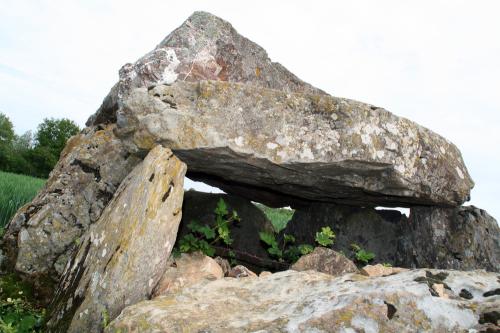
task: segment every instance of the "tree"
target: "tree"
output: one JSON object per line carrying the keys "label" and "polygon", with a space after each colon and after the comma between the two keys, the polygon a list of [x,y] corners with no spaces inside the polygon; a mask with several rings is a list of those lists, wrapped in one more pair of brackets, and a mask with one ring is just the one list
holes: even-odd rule
{"label": "tree", "polygon": [[12,143],[15,136],[12,123],[8,117],[4,114],[0,112],[0,169],[4,170],[8,168],[12,154]]}
{"label": "tree", "polygon": [[77,134],[80,130],[76,123],[68,119],[46,119],[38,126],[38,130],[35,136],[36,142],[35,149],[43,147],[51,152],[57,162],[58,158],[65,145],[67,140],[72,136]]}
{"label": "tree", "polygon": [[12,142],[14,138],[15,134],[14,135],[13,125],[9,118],[4,114],[0,112],[0,145],[10,145]]}

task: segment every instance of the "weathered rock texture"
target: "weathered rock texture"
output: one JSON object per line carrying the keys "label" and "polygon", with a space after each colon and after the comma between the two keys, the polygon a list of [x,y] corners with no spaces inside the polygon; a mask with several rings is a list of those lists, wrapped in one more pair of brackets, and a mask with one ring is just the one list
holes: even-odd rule
{"label": "weathered rock texture", "polygon": [[396,266],[398,250],[400,252],[400,238],[404,234],[403,230],[408,223],[406,216],[395,210],[376,210],[372,208],[365,208],[341,205],[320,203],[314,203],[296,210],[291,220],[287,225],[285,233],[294,235],[298,244],[315,244],[315,233],[320,231],[322,227],[330,226],[336,235],[333,249],[344,253],[352,259],[351,244],[355,243],[363,248],[376,254],[376,262],[388,262]]}
{"label": "weathered rock texture", "polygon": [[[481,272],[444,272],[418,270],[373,279],[351,273],[338,278],[323,273],[285,271],[261,278],[225,279],[197,285],[170,296],[142,302],[127,308],[107,327],[106,332],[143,332],[308,332],[471,332],[467,330],[496,326],[491,323],[479,324],[480,318],[491,318],[490,314],[500,308],[500,295],[484,297],[485,293],[498,287],[497,274]],[[436,279],[449,289],[450,299],[432,296],[428,282]],[[463,289],[471,293],[473,299],[466,299],[459,296]]]}
{"label": "weathered rock texture", "polygon": [[398,252],[399,262],[405,263],[405,267],[431,267],[463,270],[484,269],[491,271],[500,272],[500,229],[497,221],[484,210],[471,206],[457,208],[417,207],[412,208],[409,222],[406,226],[400,248],[405,250]]}
{"label": "weathered rock texture", "polygon": [[82,240],[78,251],[68,264],[62,277],[51,306],[48,323],[49,332],[100,332],[106,320],[115,318],[125,306],[150,298],[153,289],[160,279],[167,267],[167,261],[174,244],[182,213],[183,183],[186,166],[172,154],[169,149],[157,145],[147,156],[124,180],[98,221],[92,225]]}
{"label": "weathered rock texture", "polygon": [[303,256],[294,264],[290,268],[297,271],[302,271],[313,270],[335,276],[340,276],[349,273],[357,273],[358,269],[354,263],[343,255],[333,250],[323,247],[316,247],[312,253]]}
{"label": "weathered rock texture", "polygon": [[45,186],[32,202],[20,209],[7,227],[6,233],[1,242],[1,251],[7,256],[2,265],[4,270],[11,270],[15,267],[17,271],[37,281],[48,280],[57,281],[67,262],[77,241],[93,222],[98,220],[102,212],[123,179],[141,159],[129,154],[113,133],[114,125],[89,127],[68,141],[60,160],[52,172]]}
{"label": "weathered rock texture", "polygon": [[208,13],[196,12],[152,51],[134,63],[125,65],[120,71],[120,79],[88,124],[116,122],[131,151],[149,150],[155,144],[160,142],[172,148],[190,167],[190,175],[223,187],[227,192],[238,193],[243,185],[250,188],[240,194],[252,199],[274,204],[288,204],[294,199],[328,201],[362,204],[406,205],[415,204],[459,205],[466,200],[473,185],[457,148],[442,137],[406,119],[397,117],[383,109],[351,100],[332,97],[300,80],[279,64],[271,62],[262,48],[238,34],[230,24]]}
{"label": "weathered rock texture", "polygon": [[201,81],[196,83],[182,82],[134,90],[122,102],[122,106],[117,112],[118,135],[123,139],[131,151],[146,151],[159,142],[168,146],[189,165],[189,170],[196,178],[219,186],[231,194],[241,189],[241,183],[249,186],[253,200],[265,202],[270,192],[275,194],[275,202],[287,203],[289,196],[308,200],[367,205],[404,206],[415,204],[459,205],[469,198],[469,192],[473,185],[457,148],[444,138],[406,119],[398,117],[383,109],[355,101],[322,94],[290,93],[246,84],[215,81]]}
{"label": "weathered rock texture", "polygon": [[167,264],[167,268],[157,285],[155,286],[152,297],[155,297],[177,292],[183,288],[185,288],[205,280],[214,280],[223,278],[224,274],[223,270],[216,261],[200,252],[196,252],[189,254],[183,252],[179,258],[174,258],[171,256]]}
{"label": "weathered rock texture", "polygon": [[428,267],[446,269],[468,270],[481,269],[500,272],[500,229],[495,219],[486,212],[473,206],[452,208],[426,207],[413,207],[409,218],[397,211],[391,210],[379,210],[321,203],[314,203],[309,206],[296,210],[292,219],[287,226],[284,232],[295,235],[298,243],[314,243],[315,234],[322,226],[330,226],[337,235],[332,249],[350,254],[350,243],[356,243],[366,250],[375,253],[377,262],[385,262],[397,266],[411,268]]}
{"label": "weathered rock texture", "polygon": [[322,91],[304,82],[278,63],[271,61],[263,48],[237,33],[231,24],[211,14],[204,12],[195,12],[178,28],[171,33],[153,50],[132,64],[128,63],[121,68],[119,74],[119,81],[112,89],[97,112],[88,120],[87,125],[111,122],[116,122],[116,112],[119,108],[121,99],[130,93],[134,88],[143,87],[149,87],[158,84],[170,84],[176,81],[196,82],[202,80],[214,80],[249,83],[254,85],[291,92],[309,92],[322,93]]}
{"label": "weathered rock texture", "polygon": [[[230,212],[235,210],[242,221],[230,225],[231,238],[234,239],[231,247],[239,261],[248,264],[256,264],[259,260],[264,266],[269,260],[268,254],[261,242],[259,236],[259,231],[272,231],[272,225],[263,212],[259,209],[251,202],[243,198],[233,195],[204,193],[191,190],[184,193],[183,214],[183,218],[179,230],[178,240],[190,231],[186,226],[193,220],[212,226],[215,224],[215,215],[214,211],[220,198],[224,200]],[[226,247],[216,247],[216,251],[217,255],[228,256]]]}

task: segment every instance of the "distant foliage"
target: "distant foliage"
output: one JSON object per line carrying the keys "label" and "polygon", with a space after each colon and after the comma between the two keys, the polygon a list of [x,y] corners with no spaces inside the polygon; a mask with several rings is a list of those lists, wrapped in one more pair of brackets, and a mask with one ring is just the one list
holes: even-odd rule
{"label": "distant foliage", "polygon": [[29,175],[43,178],[47,178],[50,172],[58,161],[60,154],[69,138],[79,132],[79,128],[73,121],[66,119],[45,119],[38,127],[37,131],[33,134],[30,130],[24,134],[19,136],[14,133],[12,124],[6,115],[0,113],[0,170],[5,171]]}
{"label": "distant foliage", "polygon": [[215,217],[215,221],[214,225],[201,224],[197,221],[191,221],[187,226],[191,232],[183,236],[178,243],[177,253],[188,253],[197,251],[201,251],[206,255],[212,257],[214,256],[216,251],[215,246],[226,247],[229,251],[230,258],[235,256],[231,249],[232,240],[229,226],[240,221],[240,219],[236,211],[234,210],[230,213],[224,200],[220,198],[214,211]]}
{"label": "distant foliage", "polygon": [[9,221],[18,209],[26,203],[31,201],[44,184],[45,180],[22,175],[13,174],[0,171],[0,234],[2,233],[2,229]]}

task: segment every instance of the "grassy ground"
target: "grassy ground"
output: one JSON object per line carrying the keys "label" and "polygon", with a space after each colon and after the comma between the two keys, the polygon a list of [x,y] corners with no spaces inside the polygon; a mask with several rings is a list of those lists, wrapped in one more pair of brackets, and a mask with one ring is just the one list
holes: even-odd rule
{"label": "grassy ground", "polygon": [[37,178],[9,173],[0,171],[0,235],[3,228],[9,221],[18,209],[26,203],[31,201],[44,184],[45,180]]}
{"label": "grassy ground", "polygon": [[257,207],[262,210],[273,225],[277,233],[286,227],[287,223],[290,221],[294,214],[294,210],[285,208],[271,208],[259,203],[255,203]]}
{"label": "grassy ground", "polygon": [[[34,306],[35,302],[33,301],[30,288],[24,284],[14,275],[0,275],[0,332],[11,333],[40,332],[44,313],[43,309],[38,308]],[[3,232],[3,227],[7,224],[18,209],[26,203],[31,201],[44,184],[45,180],[22,175],[14,174],[0,171],[0,236]]]}

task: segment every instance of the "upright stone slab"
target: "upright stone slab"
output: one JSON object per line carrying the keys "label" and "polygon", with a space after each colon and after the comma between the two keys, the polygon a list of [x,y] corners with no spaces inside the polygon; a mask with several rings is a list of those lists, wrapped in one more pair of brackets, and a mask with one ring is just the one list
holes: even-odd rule
{"label": "upright stone slab", "polygon": [[122,183],[100,218],[89,230],[81,242],[78,252],[68,263],[49,311],[48,332],[101,332],[106,322],[116,317],[124,307],[149,298],[153,289],[166,269],[168,259],[175,241],[182,212],[183,190],[183,181],[186,168],[185,164],[175,157],[169,149],[158,146],[151,150],[142,163],[133,170]]}
{"label": "upright stone slab", "polygon": [[406,250],[399,252],[397,261],[405,264],[405,267],[429,267],[462,270],[484,269],[488,271],[500,272],[500,229],[496,220],[485,211],[473,206],[466,206],[454,208],[424,207],[412,207],[409,222],[405,227],[401,243],[401,248]]}
{"label": "upright stone slab", "polygon": [[[3,255],[2,269],[6,271],[15,270],[29,280],[38,285],[42,282],[57,282],[78,240],[93,222],[98,220],[103,210],[124,178],[141,159],[128,153],[125,148],[113,133],[115,125],[100,125],[86,129],[69,140],[45,186],[32,202],[20,209],[6,228],[6,233],[0,243],[0,251]],[[46,293],[50,295],[52,290],[50,285]],[[38,295],[39,300],[49,295]],[[42,288],[36,288],[39,293]]]}

